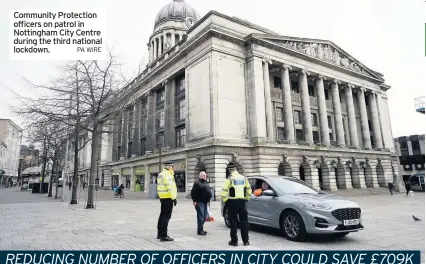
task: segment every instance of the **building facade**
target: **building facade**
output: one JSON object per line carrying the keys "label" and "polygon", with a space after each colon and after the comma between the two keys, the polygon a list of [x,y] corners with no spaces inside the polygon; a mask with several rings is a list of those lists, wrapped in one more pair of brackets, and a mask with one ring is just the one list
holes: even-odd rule
{"label": "building facade", "polygon": [[20,154],[19,166],[18,173],[18,178],[20,178],[22,174],[22,172],[28,168],[39,165],[39,150],[35,149],[35,145],[28,145],[30,146],[25,145],[21,145]]}
{"label": "building facade", "polygon": [[5,173],[2,180],[3,184],[10,182],[17,182],[18,177],[18,173],[20,154],[20,150],[22,139],[22,129],[18,126],[10,119],[0,119],[0,139],[7,147],[5,154],[3,158],[3,169]]}
{"label": "building facade", "polygon": [[394,139],[396,151],[398,153],[400,161],[399,171],[404,181],[407,181],[412,174],[425,171],[425,134],[421,135],[414,135],[399,137]]}
{"label": "building facade", "polygon": [[175,0],[160,11],[156,18],[154,30],[148,42],[150,59],[146,69],[132,84],[122,90],[132,92],[132,102],[110,122],[109,133],[104,134],[100,162],[100,183],[106,186],[130,180],[131,189],[137,180],[142,183],[144,192],[158,174],[160,160],[174,161],[178,192],[188,193],[200,170],[206,170],[212,187],[218,196],[226,176],[228,163],[234,161],[240,164],[239,169],[244,175],[269,174],[291,175],[325,190],[384,187],[390,181],[398,181],[398,160],[393,143],[386,92],[390,89],[381,74],[364,65],[331,41],[283,36],[243,20],[213,11],[201,18],[196,11],[182,0]]}

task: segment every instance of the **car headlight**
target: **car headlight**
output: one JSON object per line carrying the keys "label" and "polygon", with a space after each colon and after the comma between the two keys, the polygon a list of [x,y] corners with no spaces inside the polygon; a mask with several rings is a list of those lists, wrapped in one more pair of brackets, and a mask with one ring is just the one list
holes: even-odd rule
{"label": "car headlight", "polygon": [[304,206],[312,209],[325,210],[331,209],[331,207],[324,204],[312,202],[306,201],[300,201]]}

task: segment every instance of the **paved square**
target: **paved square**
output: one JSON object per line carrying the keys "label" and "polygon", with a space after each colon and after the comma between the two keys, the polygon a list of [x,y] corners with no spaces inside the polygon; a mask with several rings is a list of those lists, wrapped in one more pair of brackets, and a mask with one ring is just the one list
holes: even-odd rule
{"label": "paved square", "polygon": [[[16,189],[0,189],[0,249],[69,249],[152,250],[216,250],[236,249],[228,246],[229,232],[220,216],[220,202],[212,202],[212,208],[216,221],[206,223],[205,229],[209,232],[206,237],[196,236],[196,213],[189,199],[180,198],[174,210],[169,226],[169,235],[175,238],[175,242],[163,243],[156,240],[156,228],[159,211],[159,200],[147,200],[145,195],[128,193],[124,199],[113,199],[111,191],[99,191],[97,209],[84,210],[84,192],[80,193],[79,205],[73,205],[49,198],[44,195],[21,192]],[[412,215],[425,219],[425,193],[416,193],[414,198],[397,193],[392,197],[384,191],[378,194],[367,195],[365,190],[362,196],[354,192],[342,193],[350,197],[361,205],[363,213],[364,230],[341,239],[315,238],[308,242],[300,243],[288,241],[275,230],[252,226],[250,233],[250,247],[239,247],[239,249],[256,250],[292,250],[303,249],[322,250],[395,249],[399,250],[408,249],[422,251],[422,257],[424,261],[425,241],[425,222],[413,222]]]}

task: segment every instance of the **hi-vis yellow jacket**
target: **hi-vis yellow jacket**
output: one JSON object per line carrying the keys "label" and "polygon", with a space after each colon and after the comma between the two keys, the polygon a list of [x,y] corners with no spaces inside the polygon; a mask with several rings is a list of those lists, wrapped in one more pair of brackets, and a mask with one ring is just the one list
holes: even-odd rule
{"label": "hi-vis yellow jacket", "polygon": [[172,173],[170,173],[170,171],[166,169],[164,169],[159,175],[157,179],[157,192],[160,199],[163,199],[170,198],[174,201],[177,197],[177,189],[174,177]]}
{"label": "hi-vis yellow jacket", "polygon": [[223,200],[223,202],[227,202],[229,198],[230,199],[241,199],[250,200],[251,194],[252,194],[252,190],[247,178],[235,171],[230,175],[228,179],[225,180],[224,185],[222,189],[221,195]]}

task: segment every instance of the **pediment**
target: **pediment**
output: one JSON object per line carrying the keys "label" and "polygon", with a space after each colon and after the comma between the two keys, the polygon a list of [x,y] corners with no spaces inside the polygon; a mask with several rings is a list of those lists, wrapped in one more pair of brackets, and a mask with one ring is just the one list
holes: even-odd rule
{"label": "pediment", "polygon": [[353,71],[379,80],[383,80],[377,73],[371,70],[358,61],[346,52],[330,41],[322,40],[303,39],[287,37],[278,37],[260,36],[256,36],[256,37],[295,51],[303,54],[320,60],[326,62],[348,69]]}

